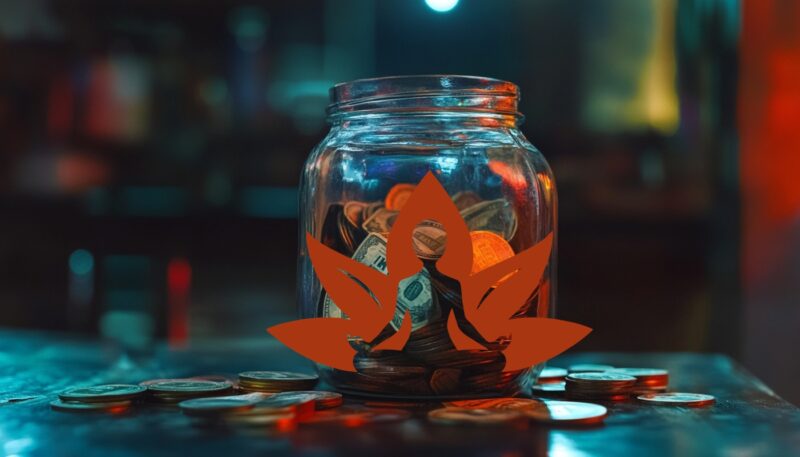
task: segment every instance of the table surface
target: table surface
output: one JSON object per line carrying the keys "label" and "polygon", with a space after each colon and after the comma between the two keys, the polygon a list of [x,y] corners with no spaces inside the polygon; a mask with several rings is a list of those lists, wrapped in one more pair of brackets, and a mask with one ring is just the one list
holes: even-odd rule
{"label": "table surface", "polygon": [[[72,386],[117,382],[136,382],[152,378],[215,374],[232,375],[245,370],[310,370],[310,365],[266,336],[259,340],[207,342],[178,350],[157,345],[147,353],[130,356],[111,343],[56,334],[0,331],[0,455],[60,456],[201,455],[232,457],[236,455],[452,455],[511,456],[534,455],[575,456],[609,455],[664,456],[720,455],[727,456],[800,456],[800,410],[774,394],[769,388],[724,355],[681,353],[568,353],[551,362],[554,367],[578,363],[608,363],[616,366],[668,368],[671,390],[715,394],[718,403],[708,408],[661,407],[627,402],[608,405],[611,412],[604,425],[590,428],[556,428],[532,424],[521,427],[469,427],[428,424],[423,415],[404,422],[347,428],[333,425],[303,425],[293,431],[199,427],[173,408],[141,406],[119,415],[53,412],[48,405],[57,392]],[[33,397],[25,401],[13,401],[21,397]]]}

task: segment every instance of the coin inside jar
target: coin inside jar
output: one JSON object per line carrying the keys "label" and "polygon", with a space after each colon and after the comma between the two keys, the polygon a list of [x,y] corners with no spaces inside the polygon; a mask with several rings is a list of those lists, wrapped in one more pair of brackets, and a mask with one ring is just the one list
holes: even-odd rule
{"label": "coin inside jar", "polygon": [[514,256],[514,251],[505,239],[501,236],[489,231],[479,230],[470,232],[471,242],[472,240],[473,257],[472,274],[476,273],[490,267]]}

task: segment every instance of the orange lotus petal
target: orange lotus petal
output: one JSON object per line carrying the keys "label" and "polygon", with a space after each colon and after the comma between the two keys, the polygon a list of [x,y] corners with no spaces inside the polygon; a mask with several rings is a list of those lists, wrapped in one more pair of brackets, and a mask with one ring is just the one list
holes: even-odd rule
{"label": "orange lotus petal", "polygon": [[[484,338],[490,341],[509,333],[507,322],[531,296],[538,285],[549,261],[553,238],[551,233],[536,245],[500,263],[472,275],[462,287],[465,314]],[[481,303],[480,299],[491,289],[491,291]]]}
{"label": "orange lotus petal", "polygon": [[316,362],[344,371],[356,371],[353,362],[355,351],[348,342],[350,320],[338,318],[312,318],[292,321],[270,327],[266,330],[277,339],[296,352]]}
{"label": "orange lotus petal", "polygon": [[566,350],[581,340],[591,332],[591,328],[569,321],[547,318],[517,318],[508,321],[512,341],[503,353],[506,359],[505,371],[511,371],[525,369],[551,358]]}

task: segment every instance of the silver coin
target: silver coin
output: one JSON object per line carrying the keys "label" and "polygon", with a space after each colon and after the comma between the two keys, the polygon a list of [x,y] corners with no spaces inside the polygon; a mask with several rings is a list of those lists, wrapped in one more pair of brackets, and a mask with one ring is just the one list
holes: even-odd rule
{"label": "silver coin", "polygon": [[165,381],[152,384],[146,387],[151,391],[160,393],[161,392],[175,394],[186,394],[203,393],[223,391],[231,388],[232,384],[227,381],[218,382],[216,381],[192,380],[178,380],[176,381]]}
{"label": "silver coin", "polygon": [[612,370],[616,367],[610,365],[600,364],[576,364],[568,367],[569,373],[594,372],[603,372]]}
{"label": "silver coin", "polygon": [[147,389],[143,386],[123,384],[111,384],[107,385],[102,385],[86,387],[81,387],[69,389],[59,394],[59,398],[64,401],[95,402],[107,402],[131,399],[139,396],[144,393]]}
{"label": "silver coin", "polygon": [[636,378],[632,376],[620,373],[608,372],[587,372],[585,373],[574,373],[570,374],[565,378],[569,381],[584,382],[635,382]]}
{"label": "silver coin", "polygon": [[343,397],[340,393],[327,391],[294,391],[290,392],[283,392],[272,395],[280,398],[288,399],[297,398],[300,402],[311,401],[315,402],[316,409],[327,409],[339,406],[343,403]]}
{"label": "silver coin", "polygon": [[545,394],[561,394],[565,393],[566,389],[566,382],[562,382],[546,383],[533,385],[531,388],[533,393],[542,395]]}
{"label": "silver coin", "polygon": [[607,408],[601,405],[590,403],[553,400],[544,400],[539,408],[523,410],[523,413],[530,418],[540,422],[552,423],[591,424],[599,423],[607,416],[608,412]]}
{"label": "silver coin", "polygon": [[220,414],[247,410],[253,408],[261,401],[269,396],[264,394],[254,393],[254,394],[214,397],[198,398],[181,401],[178,405],[186,414]]}
{"label": "silver coin", "polygon": [[250,371],[241,373],[239,375],[240,380],[253,381],[264,381],[268,382],[271,381],[288,382],[295,381],[310,382],[318,380],[318,376],[313,374],[308,374],[284,371]]}
{"label": "silver coin", "polygon": [[123,401],[101,402],[88,403],[64,401],[58,399],[51,402],[50,403],[51,408],[59,411],[82,412],[111,412],[111,413],[124,411],[126,409],[133,403],[128,400]]}
{"label": "silver coin", "polygon": [[543,379],[560,378],[566,377],[568,373],[566,369],[562,368],[554,367],[545,367],[539,375],[539,379]]}
{"label": "silver coin", "polygon": [[645,368],[615,368],[606,371],[616,373],[620,373],[639,378],[644,377],[655,377],[668,376],[668,371],[663,369]]}
{"label": "silver coin", "polygon": [[716,401],[714,396],[705,394],[674,392],[668,393],[651,393],[638,396],[637,399],[648,404],[675,406],[686,406],[695,407],[711,405]]}

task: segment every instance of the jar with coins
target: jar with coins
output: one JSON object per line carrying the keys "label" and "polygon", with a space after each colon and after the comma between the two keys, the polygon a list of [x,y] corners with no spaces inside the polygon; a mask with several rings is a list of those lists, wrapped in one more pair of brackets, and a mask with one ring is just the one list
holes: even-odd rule
{"label": "jar with coins", "polygon": [[[519,347],[514,351],[516,363],[509,369],[514,340],[530,333],[513,327],[523,318],[554,316],[557,206],[554,178],[545,159],[518,129],[524,117],[517,111],[520,89],[510,82],[481,77],[436,75],[363,79],[333,86],[327,114],[331,130],[309,156],[302,175],[300,193],[298,296],[301,318],[318,320],[320,331],[306,331],[304,348],[326,356],[338,349],[336,364],[315,356],[322,379],[341,392],[395,398],[455,398],[519,394],[534,383],[543,364],[519,366]],[[539,270],[514,260],[535,250]],[[383,275],[368,274],[353,265],[359,263]],[[377,283],[384,280],[390,283],[378,291]],[[371,299],[374,310],[363,304]]]}

